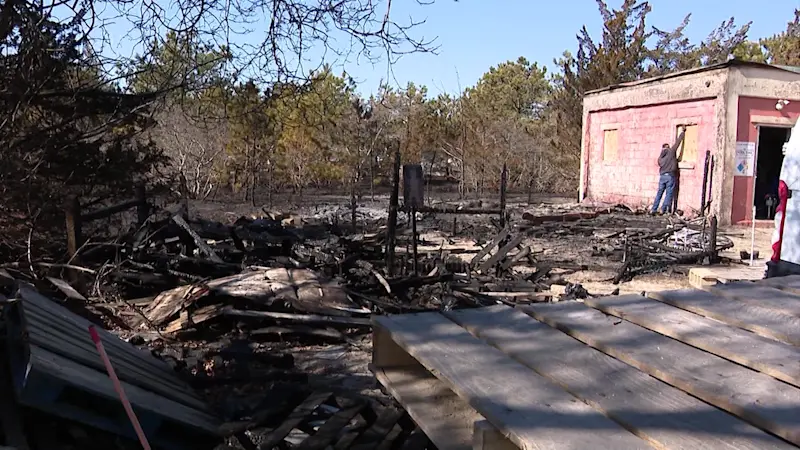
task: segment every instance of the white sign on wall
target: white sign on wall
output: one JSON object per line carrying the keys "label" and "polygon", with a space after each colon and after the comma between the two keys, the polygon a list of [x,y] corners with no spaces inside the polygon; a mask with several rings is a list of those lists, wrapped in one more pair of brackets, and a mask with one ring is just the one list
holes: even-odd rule
{"label": "white sign on wall", "polygon": [[753,176],[755,163],[755,151],[756,147],[754,142],[736,142],[735,157],[734,175],[739,176]]}

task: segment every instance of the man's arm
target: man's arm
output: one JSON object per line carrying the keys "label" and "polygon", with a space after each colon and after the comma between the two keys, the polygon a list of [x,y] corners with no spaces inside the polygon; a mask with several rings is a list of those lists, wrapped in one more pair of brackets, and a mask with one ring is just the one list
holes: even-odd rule
{"label": "man's arm", "polygon": [[679,162],[682,159],[683,149],[680,145],[683,143],[686,131],[686,127],[682,125],[681,131],[674,145],[672,146],[671,151],[676,152],[676,150],[680,149],[680,151],[676,153],[676,158]]}

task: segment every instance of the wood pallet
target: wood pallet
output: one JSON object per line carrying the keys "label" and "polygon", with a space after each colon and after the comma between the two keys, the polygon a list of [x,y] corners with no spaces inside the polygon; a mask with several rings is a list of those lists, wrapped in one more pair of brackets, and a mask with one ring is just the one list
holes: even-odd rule
{"label": "wood pallet", "polygon": [[501,305],[477,309],[375,317],[373,367],[379,381],[399,400],[435,445],[442,449],[655,449],[795,449],[800,447],[800,276],[720,286],[710,291],[682,290],[649,294],[591,298],[585,301],[538,304],[516,308]]}
{"label": "wood pallet", "polygon": [[314,392],[284,401],[293,394],[270,396],[269,410],[256,414],[255,422],[227,424],[223,429],[225,433],[231,435],[227,444],[216,449],[250,449],[266,450],[290,448],[298,450],[343,450],[347,449],[370,450],[376,449],[429,450],[435,449],[431,442],[402,409],[391,407],[384,407],[360,398],[338,396],[330,392]]}

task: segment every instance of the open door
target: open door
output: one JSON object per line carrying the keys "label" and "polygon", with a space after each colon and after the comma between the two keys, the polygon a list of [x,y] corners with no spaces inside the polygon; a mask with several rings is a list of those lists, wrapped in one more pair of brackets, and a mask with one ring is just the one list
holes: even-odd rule
{"label": "open door", "polygon": [[778,189],[785,148],[791,133],[791,129],[782,127],[759,126],[758,141],[756,153],[756,158],[754,196],[754,204],[756,208],[756,220],[770,220],[774,219],[778,201]]}

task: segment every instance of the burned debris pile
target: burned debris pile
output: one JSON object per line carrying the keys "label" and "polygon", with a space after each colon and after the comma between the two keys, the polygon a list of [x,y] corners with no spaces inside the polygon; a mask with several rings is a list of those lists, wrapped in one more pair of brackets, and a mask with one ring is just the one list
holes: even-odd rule
{"label": "burned debris pile", "polygon": [[[718,252],[731,246],[712,223],[648,217],[625,208],[591,208],[580,206],[507,207],[504,199],[499,209],[492,205],[440,204],[425,208],[396,208],[394,214],[366,208],[356,214],[344,207],[321,214],[298,215],[266,212],[226,223],[190,216],[186,204],[173,208],[153,209],[127,232],[104,238],[73,239],[72,253],[62,260],[12,262],[0,265],[3,341],[21,332],[13,327],[13,305],[47,303],[48,318],[66,318],[73,328],[44,348],[76,371],[109,382],[87,333],[75,331],[92,322],[114,332],[103,337],[115,349],[142,352],[176,388],[184,383],[201,396],[190,401],[204,414],[205,433],[214,428],[213,438],[194,448],[265,449],[293,444],[301,448],[346,448],[348,443],[367,441],[384,445],[411,439],[427,442],[402,411],[388,403],[358,396],[340,386],[320,385],[297,363],[298,348],[324,345],[369,352],[372,315],[478,307],[501,303],[510,305],[586,298],[597,295],[569,277],[598,263],[615,269],[614,283],[679,265],[719,261]],[[102,427],[84,411],[74,411],[49,403],[32,403],[21,397],[22,408],[131,439],[130,431],[122,422]],[[81,396],[101,399],[118,412],[121,408],[112,390],[92,391],[82,384]],[[167,396],[161,380],[146,388],[157,403]],[[158,444],[165,448],[182,447],[166,438]],[[138,362],[130,361],[126,367],[135,372]],[[133,389],[145,389],[129,379]]]}

